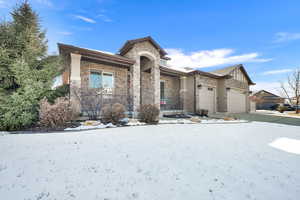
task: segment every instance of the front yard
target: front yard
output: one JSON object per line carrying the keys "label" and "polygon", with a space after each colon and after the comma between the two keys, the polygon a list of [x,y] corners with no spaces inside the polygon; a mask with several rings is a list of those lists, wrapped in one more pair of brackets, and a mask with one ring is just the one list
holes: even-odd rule
{"label": "front yard", "polygon": [[0,135],[0,199],[50,200],[55,199],[99,199],[103,200],[130,199],[152,200],[169,199],[206,199],[217,200],[266,199],[279,200],[286,199],[295,200],[300,198],[300,136],[299,127],[267,123],[254,122],[237,124],[178,124],[150,126],[142,126],[73,132],[45,134],[36,134]]}

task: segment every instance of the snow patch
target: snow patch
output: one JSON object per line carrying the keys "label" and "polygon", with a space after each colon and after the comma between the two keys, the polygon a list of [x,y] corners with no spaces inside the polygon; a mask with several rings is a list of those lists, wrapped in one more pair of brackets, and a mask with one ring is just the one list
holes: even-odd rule
{"label": "snow patch", "polygon": [[279,138],[270,143],[269,145],[274,148],[287,152],[291,153],[298,154],[300,155],[300,140],[293,139],[287,138]]}

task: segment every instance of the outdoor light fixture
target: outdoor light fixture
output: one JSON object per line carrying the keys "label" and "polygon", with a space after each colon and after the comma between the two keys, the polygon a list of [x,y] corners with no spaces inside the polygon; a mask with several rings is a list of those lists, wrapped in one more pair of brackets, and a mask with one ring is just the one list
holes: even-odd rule
{"label": "outdoor light fixture", "polygon": [[230,88],[228,87],[225,89],[228,91],[230,91]]}
{"label": "outdoor light fixture", "polygon": [[201,89],[202,87],[202,85],[200,84],[196,86],[198,87],[196,88]]}

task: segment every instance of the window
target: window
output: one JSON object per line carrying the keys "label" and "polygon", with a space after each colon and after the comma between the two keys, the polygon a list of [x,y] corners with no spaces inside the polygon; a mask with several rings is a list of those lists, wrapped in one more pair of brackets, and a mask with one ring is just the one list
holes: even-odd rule
{"label": "window", "polygon": [[59,86],[63,85],[62,75],[60,75],[56,76],[53,80],[53,82],[52,89],[53,89]]}
{"label": "window", "polygon": [[103,74],[103,78],[102,85],[103,83],[103,88],[111,88],[115,87],[113,85],[113,75],[112,73],[108,73],[104,72]]}
{"label": "window", "polygon": [[91,72],[90,75],[90,88],[101,88],[102,86],[102,76],[101,72]]}
{"label": "window", "polygon": [[113,73],[103,72],[96,72],[92,71],[90,74],[90,87],[93,88],[110,88],[108,89],[114,88],[114,80]]}

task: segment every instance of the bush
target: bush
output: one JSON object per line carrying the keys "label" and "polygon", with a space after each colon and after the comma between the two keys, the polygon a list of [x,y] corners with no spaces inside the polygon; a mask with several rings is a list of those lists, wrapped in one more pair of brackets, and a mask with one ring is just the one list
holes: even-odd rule
{"label": "bush", "polygon": [[43,126],[49,128],[60,128],[65,127],[67,123],[74,119],[76,115],[72,110],[68,99],[63,97],[61,97],[56,99],[54,104],[50,104],[46,98],[44,98],[40,103],[39,116],[39,123]]}
{"label": "bush", "polygon": [[57,87],[53,90],[47,91],[45,95],[49,103],[54,104],[55,100],[60,97],[66,97],[69,93],[70,89],[68,84],[65,84]]}
{"label": "bush", "polygon": [[125,117],[125,108],[122,104],[118,103],[116,103],[112,105],[111,104],[104,106],[102,110],[102,121],[105,123],[110,123],[110,122],[114,124],[119,124],[121,119]]}
{"label": "bush", "polygon": [[158,108],[154,105],[148,104],[144,105],[142,105],[139,110],[139,113],[138,118],[143,122],[153,124],[158,122],[159,112],[160,112]]}

